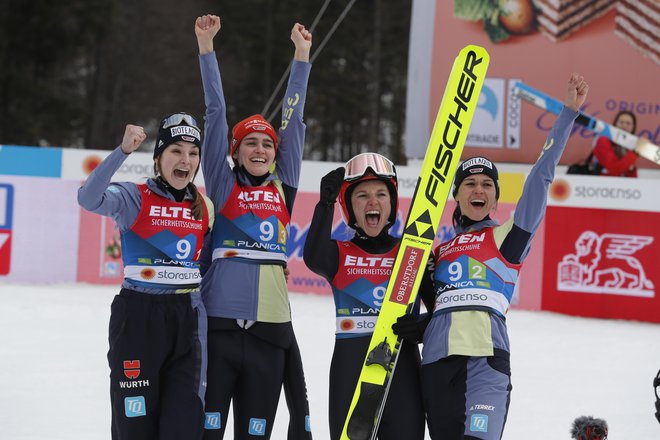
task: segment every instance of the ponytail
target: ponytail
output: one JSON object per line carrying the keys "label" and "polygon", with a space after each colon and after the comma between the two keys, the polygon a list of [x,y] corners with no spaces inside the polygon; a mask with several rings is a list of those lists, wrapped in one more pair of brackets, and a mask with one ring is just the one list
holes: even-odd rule
{"label": "ponytail", "polygon": [[460,207],[460,206],[457,202],[456,205],[452,215],[452,224],[455,230],[456,228],[462,226],[462,213]]}
{"label": "ponytail", "polygon": [[190,182],[188,185],[189,190],[193,196],[192,211],[193,217],[197,220],[202,220],[204,215],[205,210],[203,197],[194,183]]}

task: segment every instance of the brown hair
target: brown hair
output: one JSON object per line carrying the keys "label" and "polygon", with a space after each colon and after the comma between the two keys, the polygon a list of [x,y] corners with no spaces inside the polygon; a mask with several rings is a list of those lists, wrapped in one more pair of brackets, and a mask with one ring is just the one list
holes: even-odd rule
{"label": "brown hair", "polygon": [[205,203],[203,197],[194,183],[190,182],[188,185],[188,188],[193,195],[192,212],[193,215],[196,220],[202,220],[204,215],[205,209]]}
{"label": "brown hair", "polygon": [[458,202],[457,200],[455,208],[452,215],[452,224],[454,228],[455,230],[457,226],[461,226],[462,223],[461,220],[462,213]]}
{"label": "brown hair", "polygon": [[636,123],[637,123],[635,114],[633,112],[626,110],[622,110],[617,113],[615,117],[613,125],[617,126],[616,125],[620,117],[624,115],[627,115],[631,117],[633,123],[633,127],[631,133],[635,135],[636,129]]}

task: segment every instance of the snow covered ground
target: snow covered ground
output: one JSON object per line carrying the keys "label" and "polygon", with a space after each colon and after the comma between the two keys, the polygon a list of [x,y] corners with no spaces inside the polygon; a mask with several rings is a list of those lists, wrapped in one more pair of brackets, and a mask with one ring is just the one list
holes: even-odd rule
{"label": "snow covered ground", "polygon": [[[512,347],[513,395],[504,439],[568,439],[571,422],[576,416],[589,415],[606,419],[610,427],[610,440],[660,439],[660,426],[654,417],[652,381],[660,366],[660,325],[635,322],[577,318],[542,312],[513,311],[509,312],[509,328]],[[84,285],[0,285],[0,440],[110,439],[109,372],[106,361],[108,320],[111,300],[118,288]],[[306,370],[314,439],[327,440],[327,377],[333,343],[334,319],[331,297],[291,294],[294,320]],[[288,420],[283,398],[272,438],[285,439]],[[231,422],[225,438],[232,439]]]}

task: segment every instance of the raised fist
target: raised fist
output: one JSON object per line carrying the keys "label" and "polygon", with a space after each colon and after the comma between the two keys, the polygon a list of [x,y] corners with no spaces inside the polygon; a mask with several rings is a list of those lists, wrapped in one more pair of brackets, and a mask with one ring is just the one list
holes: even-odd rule
{"label": "raised fist", "polygon": [[337,197],[344,179],[345,171],[345,167],[340,167],[325,175],[321,180],[320,187],[320,201],[329,205],[335,203]]}
{"label": "raised fist", "polygon": [[126,127],[124,135],[122,140],[121,147],[122,151],[126,154],[129,154],[138,149],[142,142],[146,139],[146,135],[144,131],[143,127],[129,124]]}

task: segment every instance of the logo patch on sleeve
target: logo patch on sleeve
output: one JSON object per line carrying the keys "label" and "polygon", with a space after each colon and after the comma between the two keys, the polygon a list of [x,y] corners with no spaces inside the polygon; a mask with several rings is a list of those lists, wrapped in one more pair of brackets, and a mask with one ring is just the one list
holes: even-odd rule
{"label": "logo patch on sleeve", "polygon": [[475,432],[488,432],[488,416],[481,414],[472,414],[470,421],[470,431]]}
{"label": "logo patch on sleeve", "polygon": [[135,417],[146,416],[146,407],[145,400],[143,396],[137,396],[135,397],[127,397],[124,399],[125,405],[125,413],[126,417]]}
{"label": "logo patch on sleeve", "polygon": [[249,427],[248,434],[256,436],[265,436],[266,432],[266,420],[264,419],[251,418],[249,422]]}
{"label": "logo patch on sleeve", "polygon": [[214,430],[221,429],[221,417],[220,412],[205,412],[205,424],[204,428],[208,430]]}

